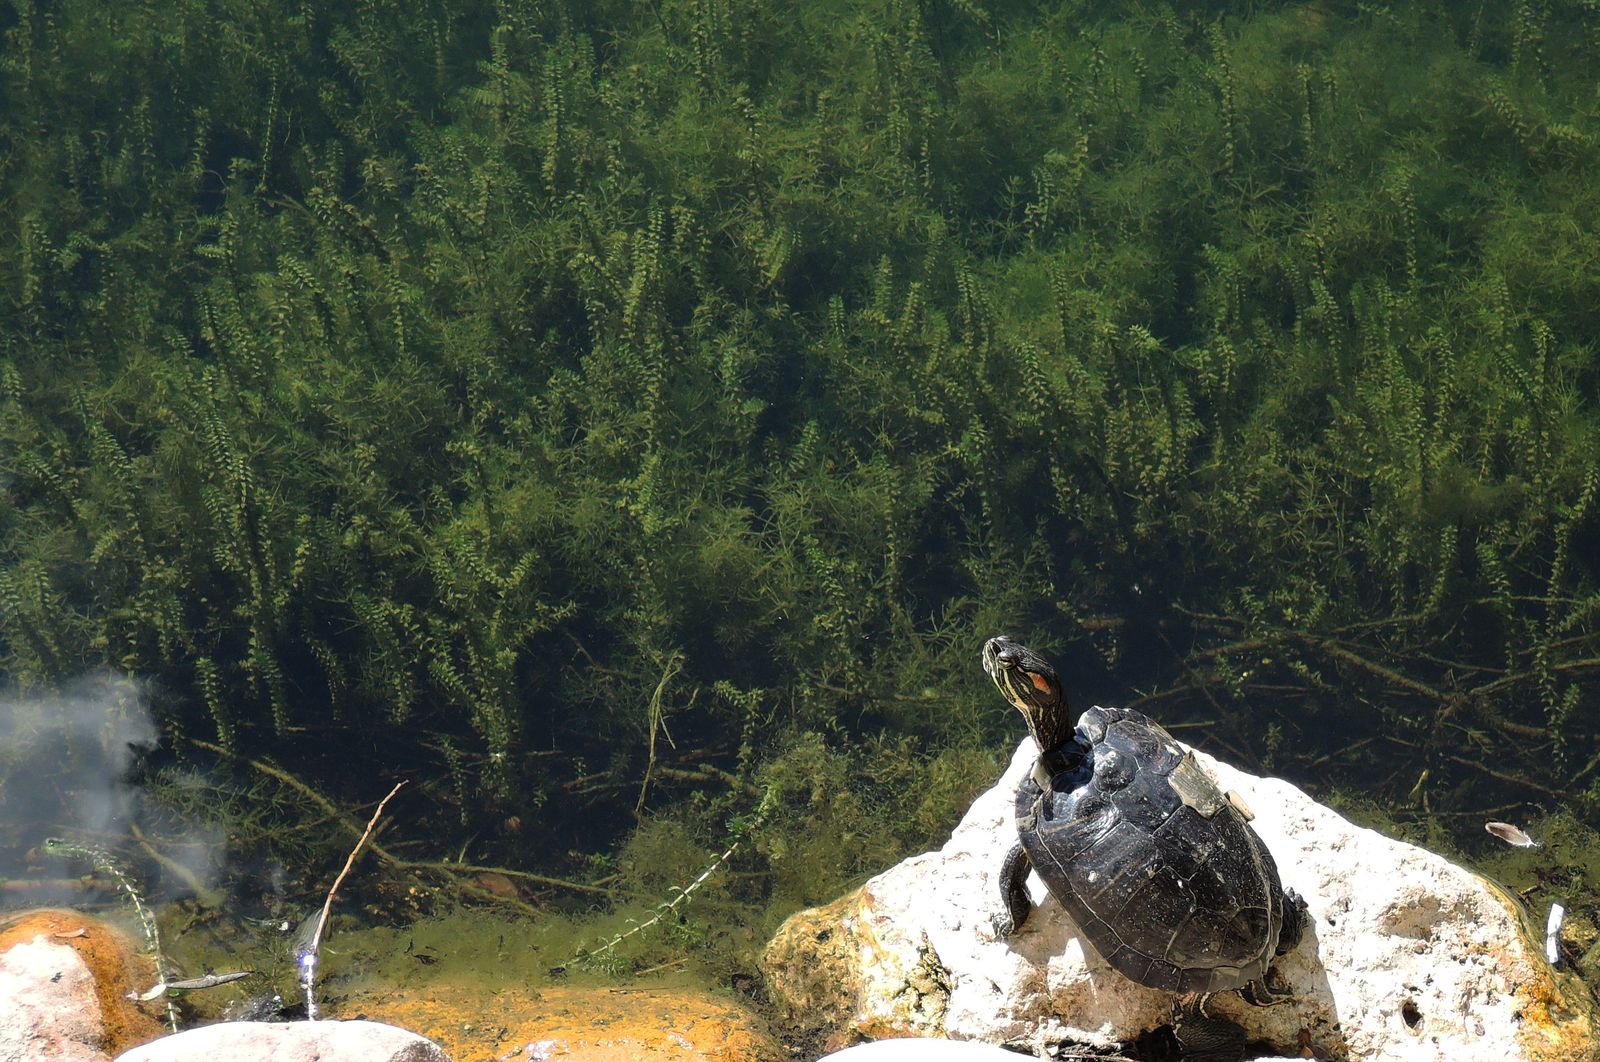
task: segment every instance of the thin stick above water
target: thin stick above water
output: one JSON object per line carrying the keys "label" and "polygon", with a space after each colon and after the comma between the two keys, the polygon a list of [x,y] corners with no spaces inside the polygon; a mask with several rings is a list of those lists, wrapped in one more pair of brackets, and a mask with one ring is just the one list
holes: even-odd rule
{"label": "thin stick above water", "polygon": [[307,950],[299,956],[302,973],[302,986],[306,999],[308,1021],[318,1020],[313,995],[315,972],[320,941],[328,919],[337,889],[350,871],[363,846],[374,829],[387,803],[408,781],[401,779],[379,803],[360,838],[350,853],[344,866],[330,888]]}

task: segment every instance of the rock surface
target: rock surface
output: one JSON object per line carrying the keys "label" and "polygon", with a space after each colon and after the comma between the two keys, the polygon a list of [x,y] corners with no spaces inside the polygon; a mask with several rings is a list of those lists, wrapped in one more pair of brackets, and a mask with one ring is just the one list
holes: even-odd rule
{"label": "rock surface", "polygon": [[159,1036],[163,1027],[153,1017],[143,1014],[124,998],[128,992],[145,988],[154,981],[153,965],[135,950],[124,934],[103,922],[70,911],[38,910],[8,916],[0,925],[0,1062],[102,1062],[124,1047]]}
{"label": "rock surface", "polygon": [[116,1062],[315,1062],[451,1062],[441,1047],[418,1035],[396,1027],[369,1021],[303,1021],[290,1023],[226,1022],[185,1031],[142,1045],[119,1056]]}
{"label": "rock surface", "polygon": [[445,979],[353,995],[344,1004],[344,1011],[399,1023],[423,1032],[463,1062],[489,1059],[522,1062],[784,1062],[788,1058],[757,1017],[735,1001],[696,990],[661,985],[618,988],[557,985],[487,988],[481,984],[455,984]]}
{"label": "rock surface", "polygon": [[[1278,862],[1284,884],[1305,896],[1314,920],[1299,947],[1276,963],[1277,977],[1295,993],[1287,1004],[1256,1009],[1231,992],[1214,998],[1209,1010],[1245,1025],[1259,1053],[1326,1059],[1576,1060],[1600,1057],[1595,1008],[1586,989],[1572,974],[1552,971],[1513,901],[1491,884],[1431,853],[1355,826],[1282,780],[1255,778],[1195,753],[1222,790],[1236,792],[1255,813],[1254,826]],[[830,905],[791,917],[769,945],[763,961],[772,995],[793,1019],[871,1040],[896,1036],[949,1036],[1038,1050],[1067,1042],[1100,1046],[1126,1042],[1169,1021],[1172,997],[1121,978],[1089,948],[1034,874],[1028,884],[1038,906],[1022,931],[1008,941],[996,939],[994,919],[1002,911],[997,873],[1014,838],[1013,795],[1037,753],[1025,739],[998,784],[977,800],[942,850],[907,860]]]}
{"label": "rock surface", "polygon": [[65,1062],[100,1062],[108,1057],[100,1048],[104,1028],[90,970],[71,947],[41,938],[15,945],[0,956],[0,1046],[0,1058],[58,1060]]}
{"label": "rock surface", "polygon": [[858,1045],[823,1056],[818,1062],[1017,1062],[1026,1057],[998,1047],[973,1041],[942,1040],[918,1038],[893,1038]]}

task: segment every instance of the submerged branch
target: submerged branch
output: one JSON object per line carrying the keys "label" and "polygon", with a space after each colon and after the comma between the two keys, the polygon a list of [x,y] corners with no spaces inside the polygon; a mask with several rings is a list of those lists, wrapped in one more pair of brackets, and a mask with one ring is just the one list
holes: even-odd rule
{"label": "submerged branch", "polygon": [[530,872],[500,867],[438,861],[408,861],[405,867],[414,870],[444,872],[454,874],[470,874],[493,873],[526,880],[542,885],[560,888],[571,891],[608,896],[612,895],[612,890],[598,886]]}
{"label": "submerged branch", "polygon": [[[1215,709],[1219,687],[1239,692],[1260,692],[1259,685],[1224,661],[1250,655],[1260,659],[1302,653],[1373,680],[1389,691],[1390,707],[1412,716],[1435,734],[1454,714],[1469,706],[1475,723],[1514,741],[1516,749],[1527,750],[1536,742],[1554,738],[1549,729],[1509,719],[1496,703],[1510,691],[1533,686],[1540,678],[1532,669],[1512,671],[1445,660],[1418,650],[1406,651],[1349,640],[1348,636],[1391,628],[1422,620],[1421,616],[1399,616],[1343,626],[1332,632],[1268,630],[1241,618],[1179,609],[1179,613],[1214,632],[1225,635],[1250,631],[1251,635],[1196,649],[1177,657],[1180,671],[1171,685],[1144,694],[1132,703],[1137,706],[1200,695]],[[1487,777],[1564,803],[1571,795],[1533,776],[1510,768],[1516,757],[1503,757],[1492,767],[1488,755],[1477,757],[1446,751],[1445,760]],[[1305,769],[1318,769],[1369,746],[1378,738],[1411,749],[1418,758],[1428,752],[1428,745],[1406,740],[1395,733],[1370,736],[1307,761]],[[1559,676],[1576,677],[1600,668],[1600,656],[1552,662],[1548,670]],[[1443,688],[1407,670],[1420,662],[1422,670],[1441,674],[1452,687],[1464,678],[1488,679],[1466,689]],[[1301,674],[1298,682],[1273,686],[1279,697],[1314,696],[1316,691]],[[1568,790],[1600,767],[1599,753],[1584,764],[1567,783]]]}
{"label": "submerged branch", "polygon": [[[197,747],[236,761],[282,783],[300,794],[327,813],[331,819],[352,836],[359,838],[365,833],[360,824],[336,806],[333,802],[311,787],[281,768],[227,749],[222,746],[200,739],[189,737],[188,741]],[[387,863],[399,865],[406,863],[374,841],[369,846],[378,858]]]}
{"label": "submerged branch", "polygon": [[317,1021],[317,1009],[314,996],[316,967],[319,956],[319,948],[337,891],[352,868],[359,854],[375,829],[385,807],[408,781],[404,779],[394,785],[387,795],[379,801],[378,805],[329,890],[316,922],[308,948],[297,957],[302,973],[301,983],[304,993],[308,1020]]}
{"label": "submerged branch", "polygon": [[130,836],[148,856],[168,873],[188,887],[202,906],[214,907],[218,905],[221,894],[215,890],[207,887],[192,870],[160,852],[143,833],[137,822],[132,822],[130,826]]}
{"label": "submerged branch", "polygon": [[[444,873],[454,875],[473,875],[481,873],[497,873],[571,891],[611,896],[611,890],[597,886],[514,869],[430,860],[413,860],[400,857],[371,839],[367,845],[376,857],[394,869],[413,873],[422,872]],[[200,739],[188,738],[192,744],[244,764],[290,787],[327,812],[330,818],[358,838],[364,838],[366,832],[330,800],[305,783],[280,768],[226,749],[218,745]]]}
{"label": "submerged branch", "polygon": [[1332,642],[1309,634],[1292,633],[1285,636],[1290,639],[1371,674],[1394,686],[1408,690],[1453,709],[1459,700],[1422,682],[1408,677]]}

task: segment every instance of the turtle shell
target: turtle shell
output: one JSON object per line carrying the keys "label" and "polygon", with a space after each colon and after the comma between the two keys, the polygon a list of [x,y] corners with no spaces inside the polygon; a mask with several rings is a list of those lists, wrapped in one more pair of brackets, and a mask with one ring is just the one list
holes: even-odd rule
{"label": "turtle shell", "polygon": [[1094,707],[1081,715],[1073,739],[1041,756],[1039,769],[1018,788],[1016,811],[1020,841],[1040,877],[1092,945],[1113,968],[1139,984],[1174,992],[1215,992],[1238,988],[1263,976],[1275,954],[1284,922],[1284,895],[1274,861],[1243,815],[1167,731],[1136,710]]}

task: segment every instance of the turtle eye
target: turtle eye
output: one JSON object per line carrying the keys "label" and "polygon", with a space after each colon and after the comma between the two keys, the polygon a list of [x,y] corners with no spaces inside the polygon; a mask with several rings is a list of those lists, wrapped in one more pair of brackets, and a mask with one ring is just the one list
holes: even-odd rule
{"label": "turtle eye", "polygon": [[1018,653],[1013,649],[1002,649],[996,654],[999,661],[1008,666],[1014,666],[1018,663],[1020,658]]}

